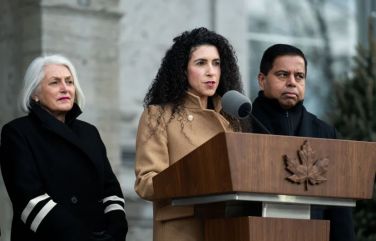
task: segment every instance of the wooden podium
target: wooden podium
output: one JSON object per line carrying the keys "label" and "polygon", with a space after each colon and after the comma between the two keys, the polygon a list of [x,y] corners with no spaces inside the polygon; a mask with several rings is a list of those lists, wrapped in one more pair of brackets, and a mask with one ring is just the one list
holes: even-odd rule
{"label": "wooden podium", "polygon": [[[194,205],[198,218],[205,218],[205,241],[237,240],[268,241],[280,240],[293,241],[328,241],[330,229],[329,220],[310,220],[310,207],[325,206],[355,206],[356,200],[372,198],[373,187],[376,169],[376,143],[355,141],[241,133],[220,133],[153,178],[155,198],[160,199],[170,199],[173,205]],[[252,216],[242,211],[257,203],[262,205],[261,216]],[[231,215],[231,208],[235,207],[236,215]]]}

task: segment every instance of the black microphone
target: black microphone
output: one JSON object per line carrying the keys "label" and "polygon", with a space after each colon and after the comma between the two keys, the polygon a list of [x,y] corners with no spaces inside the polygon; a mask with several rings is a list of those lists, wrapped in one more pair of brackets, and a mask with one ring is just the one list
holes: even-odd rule
{"label": "black microphone", "polygon": [[228,114],[236,118],[240,119],[244,119],[248,117],[249,116],[255,121],[258,126],[262,128],[265,133],[270,134],[272,133],[252,114],[252,104],[249,98],[246,96],[235,90],[231,90],[229,91],[228,91],[223,95],[221,99],[222,105],[223,110]]}
{"label": "black microphone", "polygon": [[251,112],[252,108],[252,105],[250,99],[246,96],[235,90],[230,90],[225,93],[222,97],[221,101],[222,103],[222,107],[225,112],[236,118],[238,118],[243,119],[248,117]]}

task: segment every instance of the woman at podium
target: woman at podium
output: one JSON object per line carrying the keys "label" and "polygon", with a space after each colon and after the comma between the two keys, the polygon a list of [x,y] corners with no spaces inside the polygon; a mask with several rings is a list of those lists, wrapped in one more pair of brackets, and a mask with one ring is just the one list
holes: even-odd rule
{"label": "woman at podium", "polygon": [[234,50],[226,38],[205,28],[198,28],[185,32],[173,39],[173,45],[167,50],[160,67],[144,99],[144,111],[139,122],[136,144],[136,158],[135,171],[136,177],[135,190],[141,198],[153,201],[154,207],[154,219],[153,240],[177,240],[184,241],[191,240],[200,241],[204,239],[203,221],[194,217],[193,206],[174,207],[163,201],[154,200],[153,177],[220,132],[233,131],[241,131],[240,122],[228,116],[222,111],[221,96],[228,90],[242,91],[239,71]]}

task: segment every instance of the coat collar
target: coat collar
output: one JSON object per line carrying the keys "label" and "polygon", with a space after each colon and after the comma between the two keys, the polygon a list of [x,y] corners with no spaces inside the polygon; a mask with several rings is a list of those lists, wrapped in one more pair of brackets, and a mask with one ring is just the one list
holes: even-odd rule
{"label": "coat collar", "polygon": [[282,108],[279,103],[277,99],[266,98],[263,91],[259,91],[258,96],[255,100],[254,103],[255,104],[263,106],[263,108],[268,109],[270,112],[281,113],[283,114],[287,112],[292,113],[296,113],[301,112],[304,107],[303,104],[303,100],[299,102],[293,107],[287,110]]}
{"label": "coat collar", "polygon": [[32,101],[30,106],[31,106],[29,115],[36,120],[41,123],[41,126],[63,138],[72,143],[78,147],[84,150],[76,133],[72,130],[72,126],[73,126],[76,119],[82,112],[78,106],[78,105],[74,104],[73,108],[67,113],[66,118],[66,122],[64,123],[60,121],[43,108],[41,105],[34,101]]}
{"label": "coat collar", "polygon": [[[199,96],[196,95],[188,91],[186,91],[186,95],[184,99],[184,106],[187,108],[192,109],[196,109],[207,110],[206,106],[203,106],[203,105],[199,97]],[[214,111],[216,112],[220,112],[222,108],[221,102],[221,98],[217,95],[212,96],[214,97],[208,97],[212,99],[214,107]]]}
{"label": "coat collar", "polygon": [[82,141],[77,133],[77,128],[80,128],[81,126],[75,124],[77,123],[76,119],[82,112],[78,105],[74,104],[72,109],[67,113],[66,118],[66,122],[64,123],[60,121],[43,108],[42,106],[34,101],[31,104],[30,114],[29,114],[31,118],[35,119],[40,122],[42,127],[64,139],[75,146],[85,154],[92,162],[99,171],[102,167],[94,160],[98,159],[85,145]]}
{"label": "coat collar", "polygon": [[[295,106],[287,110],[282,108],[279,103],[278,100],[265,97],[262,90],[258,95],[253,104],[252,112],[256,118],[258,118],[271,133],[281,135],[296,135],[299,133],[302,121],[302,117],[305,110],[304,106],[302,101],[297,103]],[[255,127],[257,132],[259,131],[257,125]]]}
{"label": "coat collar", "polygon": [[[58,120],[44,109],[40,104],[32,100],[31,100],[30,104],[31,108],[30,109],[30,113],[34,115],[41,121],[44,123],[53,123],[56,121],[62,122]],[[65,124],[70,125],[82,112],[79,106],[75,103],[74,104],[72,108],[66,115],[65,120]]]}
{"label": "coat collar", "polygon": [[[307,111],[303,104],[303,101],[299,102],[296,106],[288,110],[283,110],[276,99],[271,99],[264,96],[263,91],[260,91],[258,95],[253,104],[252,112],[266,127],[273,134],[277,134],[288,135],[282,128],[283,124],[283,119],[285,119],[285,115],[288,111],[289,117],[293,122],[294,134],[295,136],[314,137],[320,137],[320,129],[317,124],[317,119],[314,115]],[[258,129],[256,124],[256,132],[263,133],[263,131]]]}

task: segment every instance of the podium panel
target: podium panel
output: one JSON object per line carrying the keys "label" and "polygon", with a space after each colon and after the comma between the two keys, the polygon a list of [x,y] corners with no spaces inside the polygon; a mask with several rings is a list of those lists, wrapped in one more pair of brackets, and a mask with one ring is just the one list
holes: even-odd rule
{"label": "podium panel", "polygon": [[[295,196],[305,196],[325,198],[351,199],[355,200],[372,198],[376,166],[376,142],[366,142],[300,137],[239,133],[220,133],[154,177],[153,182],[156,199],[171,199],[239,192],[247,193],[272,194]],[[287,170],[286,159],[295,161],[297,172],[301,169],[307,169],[305,174],[299,173],[292,173]],[[304,183],[297,184],[287,179],[296,176],[305,180]],[[326,164],[318,165],[325,161]],[[317,175],[316,171],[323,175]],[[311,183],[317,181],[321,183]],[[311,163],[311,166],[305,162]],[[303,149],[307,146],[307,150]]]}
{"label": "podium panel", "polygon": [[295,219],[273,218],[251,217],[240,217],[238,218],[214,219],[207,219],[205,222],[205,241],[273,241],[329,241],[329,233],[330,225],[328,220],[305,220]]}
{"label": "podium panel", "polygon": [[[220,133],[157,175],[153,179],[155,199],[169,201],[175,206],[194,205],[196,218],[203,218],[205,223],[205,241],[329,241],[330,222],[326,220],[310,220],[310,205],[327,206],[355,206],[356,200],[372,198],[376,166],[376,142],[367,142],[301,137],[239,133]],[[246,202],[262,202],[264,205],[262,218],[257,210],[252,210]]]}

